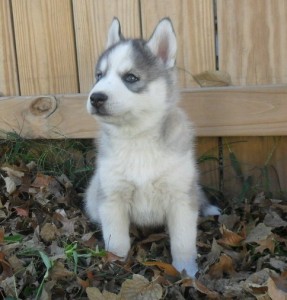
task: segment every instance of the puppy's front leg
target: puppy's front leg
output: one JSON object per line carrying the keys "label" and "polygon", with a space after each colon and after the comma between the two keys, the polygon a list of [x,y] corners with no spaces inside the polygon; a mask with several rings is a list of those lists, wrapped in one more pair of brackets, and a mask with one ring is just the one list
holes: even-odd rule
{"label": "puppy's front leg", "polygon": [[167,216],[168,226],[170,236],[171,244],[171,252],[173,260],[173,264],[176,269],[181,272],[181,271],[185,270],[189,276],[194,277],[198,270],[196,259],[197,257],[196,241],[197,233],[197,226],[198,212],[196,204],[194,208],[185,194],[181,197],[177,197],[171,206]]}
{"label": "puppy's front leg", "polygon": [[[106,250],[111,252],[124,259],[126,258],[130,247],[129,227],[130,223],[128,212],[126,205],[120,201],[109,201],[102,204],[99,211],[105,245]],[[115,200],[120,200],[119,198]]]}

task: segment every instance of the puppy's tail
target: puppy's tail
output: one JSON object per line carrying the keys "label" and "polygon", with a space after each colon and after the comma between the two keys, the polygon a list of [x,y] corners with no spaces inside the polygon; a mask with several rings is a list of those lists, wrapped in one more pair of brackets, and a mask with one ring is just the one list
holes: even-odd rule
{"label": "puppy's tail", "polygon": [[200,211],[200,215],[203,216],[213,216],[220,215],[221,213],[221,209],[216,206],[211,204],[208,199],[204,192],[200,189],[199,188],[199,193]]}

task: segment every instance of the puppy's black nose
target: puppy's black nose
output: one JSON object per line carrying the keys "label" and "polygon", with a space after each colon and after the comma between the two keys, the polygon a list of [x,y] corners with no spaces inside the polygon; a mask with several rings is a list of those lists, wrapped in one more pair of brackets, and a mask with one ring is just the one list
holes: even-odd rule
{"label": "puppy's black nose", "polygon": [[107,95],[103,93],[97,92],[98,93],[93,93],[90,97],[90,101],[92,106],[96,108],[100,108],[108,98],[108,96]]}

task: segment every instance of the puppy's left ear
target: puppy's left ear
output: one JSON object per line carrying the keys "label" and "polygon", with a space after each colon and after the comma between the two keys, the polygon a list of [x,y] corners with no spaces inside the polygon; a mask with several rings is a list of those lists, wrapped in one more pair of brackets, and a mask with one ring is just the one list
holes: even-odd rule
{"label": "puppy's left ear", "polygon": [[171,68],[175,65],[177,46],[176,38],[172,24],[170,18],[164,18],[159,22],[147,44],[150,49],[154,55],[160,58],[167,68]]}
{"label": "puppy's left ear", "polygon": [[119,20],[115,17],[114,18],[111,24],[109,29],[107,42],[106,47],[106,49],[110,47],[118,42],[123,39],[124,39],[123,35],[121,33],[121,28]]}

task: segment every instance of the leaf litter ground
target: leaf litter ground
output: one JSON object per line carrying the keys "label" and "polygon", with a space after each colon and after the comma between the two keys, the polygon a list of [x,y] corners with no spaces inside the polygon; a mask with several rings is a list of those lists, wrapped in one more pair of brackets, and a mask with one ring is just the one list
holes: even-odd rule
{"label": "leaf litter ground", "polygon": [[126,262],[119,262],[115,255],[104,250],[100,229],[95,225],[91,224],[84,214],[82,208],[83,193],[74,186],[66,175],[54,176],[40,172],[35,162],[1,165],[0,175],[0,299],[165,299],[287,299],[287,202],[267,198],[262,192],[240,204],[225,203],[222,215],[218,217],[200,218],[198,226],[198,260],[200,270],[196,279],[191,279],[177,272],[171,265],[168,236],[163,228],[147,229],[131,228],[132,248]]}

